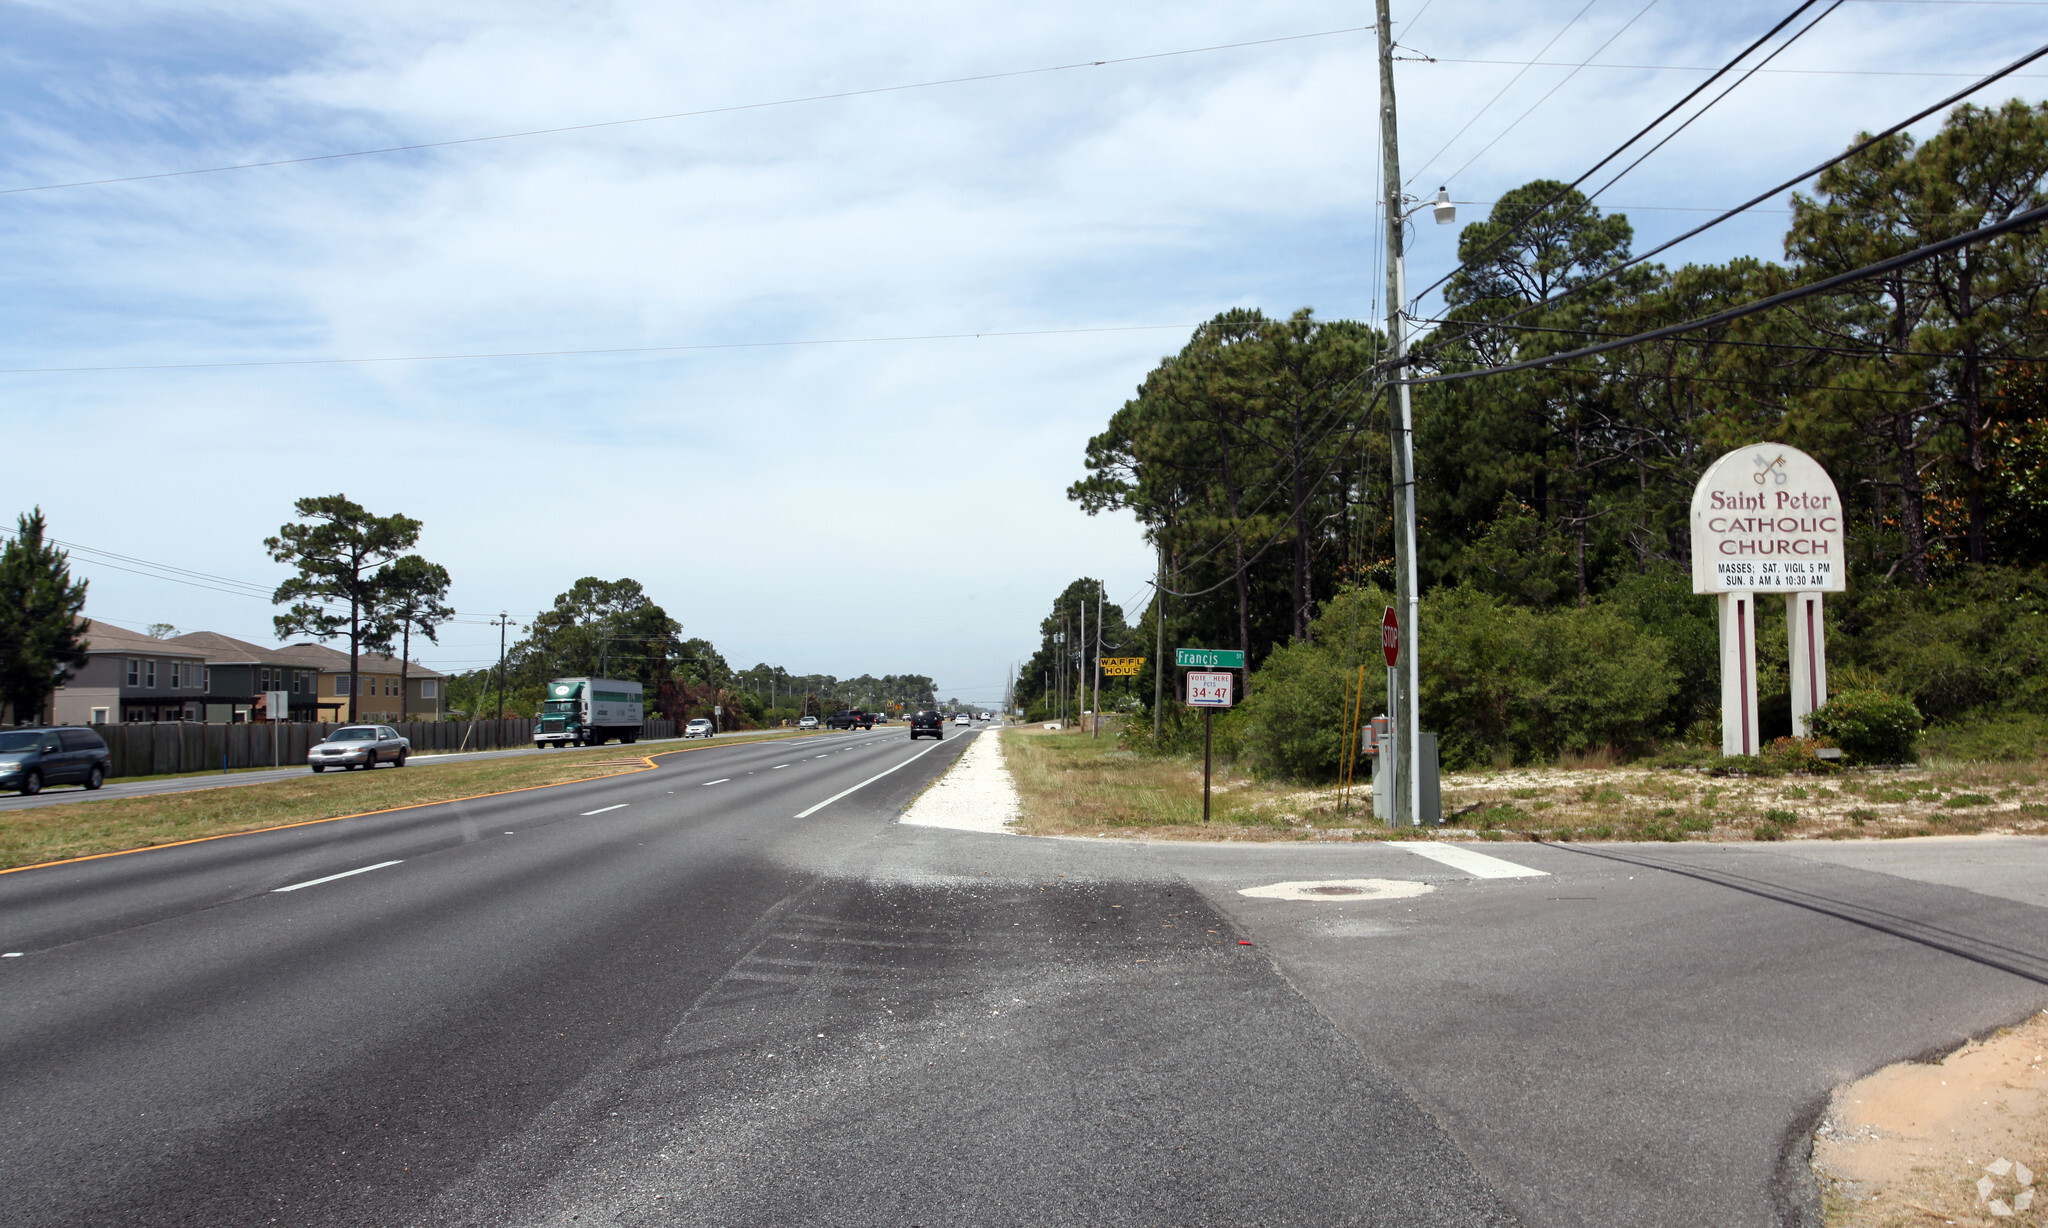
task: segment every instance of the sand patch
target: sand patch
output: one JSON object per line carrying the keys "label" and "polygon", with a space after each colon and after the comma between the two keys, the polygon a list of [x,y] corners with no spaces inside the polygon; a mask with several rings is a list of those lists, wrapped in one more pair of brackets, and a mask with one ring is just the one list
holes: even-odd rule
{"label": "sand patch", "polygon": [[1814,1138],[1813,1169],[1823,1191],[1830,1228],[1891,1228],[1908,1225],[2040,1225],[2048,1208],[2048,1190],[2035,1194],[2036,1184],[2048,1179],[2048,1024],[2048,1012],[1929,1064],[1900,1063],[1837,1090]]}

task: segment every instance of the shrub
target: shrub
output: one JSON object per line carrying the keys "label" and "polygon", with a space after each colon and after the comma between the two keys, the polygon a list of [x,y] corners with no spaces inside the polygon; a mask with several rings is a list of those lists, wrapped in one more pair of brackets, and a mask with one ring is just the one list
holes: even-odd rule
{"label": "shrub", "polygon": [[1909,699],[1880,690],[1842,691],[1810,715],[1808,727],[1837,744],[1848,758],[1859,763],[1900,763],[1910,761],[1922,723],[1921,714]]}
{"label": "shrub", "polygon": [[2006,715],[1934,726],[1927,729],[1919,741],[1918,747],[1923,756],[1949,759],[1987,761],[2030,761],[2040,757],[2048,746],[2048,716],[2031,713],[2014,713]]}
{"label": "shrub", "polygon": [[1490,762],[1498,752],[1522,762],[1553,759],[1563,752],[1608,745],[1641,745],[1652,735],[1677,685],[1664,640],[1644,633],[1621,614],[1601,606],[1540,611],[1510,606],[1472,588],[1440,591],[1427,607],[1422,663],[1424,726],[1439,731],[1441,756],[1448,767]]}
{"label": "shrub", "polygon": [[1885,688],[1912,698],[1918,710],[1940,720],[1955,720],[1972,713],[2004,711],[2048,712],[2048,572],[1998,567],[1971,568],[1938,584],[1922,588],[1876,580],[1836,599],[1831,597],[1831,650],[1842,662],[1880,675]]}
{"label": "shrub", "polygon": [[1709,761],[1707,767],[1709,774],[1714,776],[1747,775],[1763,776],[1776,774],[1776,770],[1760,756],[1736,755],[1720,755]]}
{"label": "shrub", "polygon": [[1797,824],[1799,818],[1796,812],[1790,810],[1773,808],[1765,811],[1763,817],[1766,822],[1783,827],[1789,827]]}
{"label": "shrub", "polygon": [[1831,763],[1818,757],[1818,750],[1832,747],[1834,743],[1824,738],[1807,738],[1784,737],[1775,739],[1764,748],[1761,758],[1768,767],[1781,772],[1824,772],[1834,767]]}

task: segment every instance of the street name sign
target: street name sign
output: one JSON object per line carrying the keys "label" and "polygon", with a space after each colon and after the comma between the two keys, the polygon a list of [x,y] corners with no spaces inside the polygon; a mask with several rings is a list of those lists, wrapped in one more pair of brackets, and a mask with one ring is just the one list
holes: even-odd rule
{"label": "street name sign", "polygon": [[1208,708],[1228,708],[1232,706],[1235,675],[1227,672],[1190,671],[1187,675],[1187,702],[1190,706]]}
{"label": "street name sign", "polygon": [[1124,677],[1135,676],[1147,659],[1143,657],[1109,658],[1104,657],[1099,660],[1105,677]]}
{"label": "street name sign", "polygon": [[1383,649],[1387,667],[1391,669],[1397,666],[1400,646],[1398,621],[1394,607],[1385,607],[1382,623]]}
{"label": "street name sign", "polygon": [[1176,648],[1175,662],[1176,668],[1207,669],[1224,669],[1241,670],[1245,668],[1245,653],[1238,650],[1218,650],[1199,648]]}

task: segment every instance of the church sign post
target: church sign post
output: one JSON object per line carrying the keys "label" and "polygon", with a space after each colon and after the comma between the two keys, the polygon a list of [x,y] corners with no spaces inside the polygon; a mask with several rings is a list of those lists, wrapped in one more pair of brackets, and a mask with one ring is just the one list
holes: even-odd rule
{"label": "church sign post", "polygon": [[1840,497],[1829,475],[1811,456],[1784,444],[1756,444],[1730,452],[1711,465],[1697,484],[1690,507],[1694,593],[1717,597],[1720,637],[1723,754],[1755,755],[1761,746],[1757,712],[1755,604],[1764,592],[1782,593],[1786,607],[1794,734],[1806,737],[1808,715],[1827,698],[1822,594],[1843,591],[1846,577],[1844,516]]}

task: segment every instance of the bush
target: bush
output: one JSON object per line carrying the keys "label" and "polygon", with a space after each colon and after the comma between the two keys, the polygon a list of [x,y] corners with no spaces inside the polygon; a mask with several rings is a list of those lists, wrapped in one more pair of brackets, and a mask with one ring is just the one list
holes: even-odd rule
{"label": "bush", "polygon": [[1765,747],[1761,756],[1764,763],[1778,772],[1805,772],[1818,773],[1831,770],[1834,765],[1830,761],[1820,759],[1817,752],[1834,745],[1825,738],[1780,737],[1774,740]]}
{"label": "bush", "polygon": [[1616,611],[1602,606],[1541,611],[1510,606],[1472,588],[1438,593],[1425,607],[1422,670],[1425,727],[1439,731],[1441,758],[1447,767],[1487,762],[1500,752],[1524,763],[1605,745],[1638,746],[1653,736],[1678,686],[1665,641],[1646,633]]}
{"label": "bush", "polygon": [[2048,571],[1987,567],[1971,569],[1927,588],[1914,588],[1898,582],[1874,581],[1831,601],[1830,652],[1844,664],[1857,666],[1880,677],[1884,688],[1912,698],[1919,711],[1938,720],[1952,721],[1971,714],[2004,711],[2048,712]]}
{"label": "bush", "polygon": [[1903,763],[1911,760],[1922,723],[1921,713],[1910,700],[1883,690],[1852,690],[1839,693],[1810,715],[1809,728],[1839,746],[1849,760],[1860,763]]}
{"label": "bush", "polygon": [[2016,713],[2008,715],[1934,726],[1925,731],[1918,744],[1922,756],[1961,760],[1990,761],[2031,761],[2040,757],[2048,747],[2048,717],[2030,713]]}

